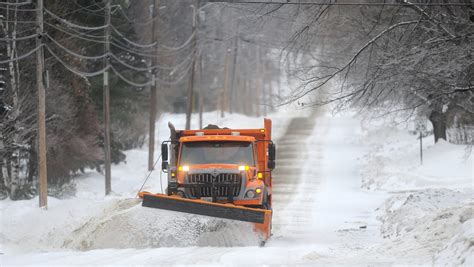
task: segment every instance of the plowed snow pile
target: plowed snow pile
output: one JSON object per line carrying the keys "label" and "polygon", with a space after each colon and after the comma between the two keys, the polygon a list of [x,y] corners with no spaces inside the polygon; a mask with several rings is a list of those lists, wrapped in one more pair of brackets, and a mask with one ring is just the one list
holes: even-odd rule
{"label": "plowed snow pile", "polygon": [[423,139],[423,165],[420,161],[419,148],[419,140],[416,135],[410,134],[407,130],[394,127],[374,128],[367,122],[364,143],[370,148],[365,157],[365,162],[363,170],[363,187],[375,190],[388,190],[392,195],[380,209],[379,218],[382,222],[381,233],[386,240],[383,250],[390,249],[390,253],[395,257],[400,258],[399,263],[408,258],[419,258],[420,262],[446,266],[474,266],[474,169],[473,155],[466,151],[466,146],[450,144],[442,139],[435,144],[432,135]]}
{"label": "plowed snow pile", "polygon": [[211,218],[207,217],[159,210],[141,207],[140,200],[120,200],[105,209],[102,216],[93,217],[79,228],[73,231],[71,235],[64,242],[63,247],[80,250],[115,248],[146,248],[192,246],[236,246],[257,245],[259,241],[253,233],[251,224]]}

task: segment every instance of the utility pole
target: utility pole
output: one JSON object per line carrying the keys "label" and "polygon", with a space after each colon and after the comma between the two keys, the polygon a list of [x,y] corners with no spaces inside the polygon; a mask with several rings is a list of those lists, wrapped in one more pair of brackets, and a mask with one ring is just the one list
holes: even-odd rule
{"label": "utility pole", "polygon": [[225,110],[227,110],[228,106],[227,107],[228,101],[227,93],[228,91],[228,79],[229,69],[228,71],[229,63],[229,57],[230,49],[228,48],[226,48],[225,60],[224,65],[224,80],[222,96],[221,101],[221,117],[223,118],[225,114]]}
{"label": "utility pole", "polygon": [[[149,171],[153,170],[154,160],[155,136],[155,127],[157,108],[157,98],[158,84],[155,79],[156,75],[156,69],[152,69],[152,78],[153,82],[150,87],[150,107],[149,130],[149,144],[148,167]],[[154,50],[152,61],[152,65],[156,66],[158,62],[157,58],[158,54],[157,43],[158,45],[157,36],[157,21],[156,17],[158,14],[157,10],[159,6],[159,0],[154,0],[153,4],[152,17],[153,21],[152,26],[152,39],[155,43]]]}
{"label": "utility pole", "polygon": [[256,68],[257,80],[255,98],[254,96],[255,102],[255,106],[256,114],[255,114],[258,118],[260,115],[260,96],[262,89],[262,72],[260,51],[260,47],[258,46],[256,46],[256,56],[257,64]]}
{"label": "utility pole", "polygon": [[38,48],[37,53],[37,70],[36,75],[37,79],[38,101],[38,160],[39,166],[38,165],[39,174],[39,206],[43,209],[47,209],[47,155],[46,136],[45,113],[45,97],[44,74],[44,56],[42,40],[43,30],[43,0],[37,0],[37,31],[38,35],[36,41],[36,45]]}
{"label": "utility pole", "polygon": [[199,68],[198,75],[199,93],[199,129],[203,129],[203,107],[204,103],[202,86],[202,58],[203,57],[199,56]]}
{"label": "utility pole", "polygon": [[237,22],[236,32],[234,40],[234,47],[232,75],[231,84],[230,100],[229,107],[229,112],[232,113],[233,111],[233,105],[235,89],[235,82],[237,67],[238,44],[239,32],[239,25]]}
{"label": "utility pole", "polygon": [[196,35],[197,37],[196,26],[196,7],[193,5],[189,5],[191,6],[193,10],[193,14],[192,33],[194,34],[193,41],[192,65],[191,70],[191,75],[190,82],[188,88],[187,97],[188,99],[186,117],[186,122],[185,129],[189,131],[191,124],[191,116],[193,109],[193,100],[194,96],[193,92],[194,88],[194,82],[195,68],[196,60],[197,40]]}
{"label": "utility pole", "polygon": [[[111,162],[110,139],[110,100],[109,77],[109,71],[110,70],[106,69],[103,76],[103,106],[104,128],[104,145],[105,167],[105,194],[109,195],[111,191]],[[110,25],[111,7],[110,0],[106,0],[105,19],[105,52],[107,55],[105,59],[105,66],[108,67],[109,65],[110,41]]]}
{"label": "utility pole", "polygon": [[[262,69],[263,67],[262,74],[262,89],[261,94],[262,92],[263,111],[263,115],[266,116],[267,116],[268,103],[268,93],[266,89],[267,71],[267,64],[266,60],[264,60],[263,59]],[[263,58],[265,59],[265,54],[264,54]]]}

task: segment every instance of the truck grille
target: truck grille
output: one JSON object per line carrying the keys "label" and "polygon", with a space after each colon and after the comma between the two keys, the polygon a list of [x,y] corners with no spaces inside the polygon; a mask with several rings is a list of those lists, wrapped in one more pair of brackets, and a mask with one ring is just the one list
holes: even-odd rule
{"label": "truck grille", "polygon": [[222,173],[217,175],[205,174],[188,174],[188,181],[190,185],[190,192],[193,197],[213,197],[212,191],[214,185],[215,190],[215,197],[219,197],[238,196],[240,192],[241,188],[242,178],[241,174],[237,173]]}

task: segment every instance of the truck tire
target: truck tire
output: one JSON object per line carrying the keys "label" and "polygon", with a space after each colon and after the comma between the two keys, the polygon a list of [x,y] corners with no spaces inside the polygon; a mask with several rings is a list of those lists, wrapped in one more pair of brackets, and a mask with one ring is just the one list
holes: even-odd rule
{"label": "truck tire", "polygon": [[269,195],[266,189],[265,189],[263,198],[261,207],[262,209],[271,210],[271,206],[269,202]]}

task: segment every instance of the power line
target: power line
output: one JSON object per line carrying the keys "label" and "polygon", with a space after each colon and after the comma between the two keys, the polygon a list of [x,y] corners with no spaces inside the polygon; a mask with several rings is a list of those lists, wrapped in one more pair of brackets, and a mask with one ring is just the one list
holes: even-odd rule
{"label": "power line", "polygon": [[[103,40],[97,39],[97,40],[84,37],[80,36],[81,35],[80,33],[74,34],[71,33],[52,24],[45,22],[45,24],[62,32],[69,35],[70,37],[67,38],[76,38],[81,39],[87,41],[98,43],[105,43],[105,41]],[[91,35],[84,34],[84,35],[91,36]]]}
{"label": "power line", "polygon": [[[47,22],[46,22],[48,26],[50,26],[67,34],[72,35],[76,34],[81,36],[85,36],[91,38],[96,38],[98,42],[99,41],[103,41],[104,35],[90,34],[91,33],[82,32],[73,28],[64,29],[66,28],[56,26]],[[72,33],[70,32],[68,31],[72,31]]]}
{"label": "power line", "polygon": [[0,5],[13,6],[22,6],[31,4],[31,0],[27,0],[29,1],[19,2],[14,3],[8,2],[0,2]]}
{"label": "power line", "polygon": [[148,81],[144,83],[137,83],[132,81],[128,79],[124,76],[117,70],[111,65],[110,68],[121,80],[129,84],[130,85],[137,87],[143,87],[148,86],[153,84],[153,81]]}
{"label": "power line", "polygon": [[[44,8],[45,13],[48,13],[52,18],[58,21],[62,24],[69,27],[68,29],[46,22],[45,24],[54,29],[68,35],[68,38],[77,38],[95,43],[105,43],[102,39],[105,36],[89,34],[75,29],[90,31],[101,30],[109,26],[121,37],[120,39],[114,38],[117,42],[124,41],[131,45],[141,48],[151,48],[157,45],[157,43],[149,44],[141,44],[133,41],[127,38],[113,25],[102,25],[94,27],[76,24],[62,18],[49,10]],[[185,69],[178,72],[184,73],[172,81],[167,81],[156,77],[156,82],[167,84],[177,84],[185,78],[190,69],[189,59],[193,57],[194,52],[189,54],[184,60],[174,66],[162,66],[158,65],[145,67],[137,67],[120,59],[120,57],[112,53],[105,54],[94,56],[83,55],[72,50],[63,45],[47,33],[45,35],[53,44],[64,52],[77,58],[89,60],[97,60],[105,58],[109,56],[122,65],[131,70],[140,71],[150,71],[156,69],[168,70],[172,73],[186,65]],[[133,86],[141,87],[149,85],[155,81],[148,81],[144,83],[138,83],[129,79],[119,72],[113,65],[107,66],[100,70],[92,72],[86,72],[77,69],[65,61],[48,45],[42,43],[41,47],[44,45],[53,58],[67,69],[77,75],[88,77],[93,77],[104,73],[110,68],[123,81]],[[159,57],[156,55],[142,53],[143,49],[138,51],[133,48],[111,42],[111,44],[127,52],[146,57]],[[186,41],[177,47],[161,45],[161,48],[171,51],[179,51],[188,46],[196,33],[194,30]],[[21,56],[6,60],[0,62],[2,64],[20,60],[29,56],[37,51],[39,47]],[[32,34],[32,35],[14,38],[1,38],[2,41],[24,40],[34,38],[39,34]],[[88,10],[86,6],[66,14],[71,14],[83,10]],[[97,12],[106,8],[102,8],[95,11]],[[87,7],[98,5],[94,4]],[[39,11],[36,9],[30,11]]]}
{"label": "power line", "polygon": [[7,60],[0,61],[0,64],[4,64],[16,61],[18,61],[27,57],[31,55],[41,48],[43,46],[39,46],[37,47],[23,55]]}
{"label": "power line", "polygon": [[[114,67],[111,65],[104,67],[104,68],[94,72],[87,72],[78,70],[72,66],[67,63],[62,59],[47,45],[45,45],[46,48],[51,55],[62,65],[67,69],[77,75],[85,77],[94,77],[102,74],[110,69],[124,82],[132,86],[138,87],[142,87],[147,86],[153,84],[153,81],[148,81],[144,83],[138,83],[131,80],[127,78],[122,74]],[[183,69],[183,75],[182,75],[173,81],[169,81],[163,80],[157,77],[154,80],[163,84],[172,85],[176,84],[182,81],[186,76],[190,69],[191,63],[184,71]],[[22,56],[20,59],[28,56],[35,52],[38,49],[35,49]],[[7,63],[18,59],[14,59],[4,62]],[[0,64],[4,63],[2,60]]]}
{"label": "power line", "polygon": [[118,9],[124,18],[129,22],[133,24],[144,26],[148,25],[153,22],[159,17],[156,15],[150,19],[143,22],[141,22],[130,19],[128,15],[126,14],[121,5],[119,5]]}
{"label": "power line", "polygon": [[[128,43],[134,46],[141,48],[152,48],[158,44],[155,42],[151,44],[142,44],[133,41],[127,38],[112,24],[108,25],[102,25],[93,27],[80,25],[68,21],[68,20],[64,19],[45,8],[44,7],[45,12],[52,16],[55,19],[71,27],[80,29],[85,30],[102,30],[110,26],[113,30],[115,32],[124,40]],[[186,47],[191,41],[196,33],[197,32],[193,31],[186,41],[182,45],[175,47],[171,46],[161,45],[162,48],[172,51],[178,51]],[[86,34],[80,33],[76,31],[77,34],[84,35],[88,35]],[[94,38],[100,36],[87,36]],[[48,25],[52,25],[48,23]]]}
{"label": "power line", "polygon": [[39,35],[35,33],[35,34],[30,35],[26,36],[11,38],[8,37],[4,38],[0,38],[0,41],[17,41],[26,40],[34,38],[38,36]]}
{"label": "power line", "polygon": [[89,60],[95,60],[102,59],[108,56],[109,55],[119,63],[131,69],[133,69],[139,71],[150,71],[154,69],[172,70],[176,70],[177,69],[182,65],[187,62],[190,57],[188,56],[187,55],[186,59],[181,62],[177,65],[173,67],[167,67],[159,65],[141,68],[140,67],[136,67],[123,61],[116,55],[114,53],[104,54],[96,56],[89,56],[80,54],[73,51],[63,45],[48,34],[45,35],[54,43],[54,44],[60,48],[65,52],[73,56],[80,57],[78,58]]}
{"label": "power line", "polygon": [[94,10],[90,9],[90,7],[95,6],[97,6],[101,4],[101,2],[95,3],[88,6],[83,6],[78,3],[76,2],[78,1],[73,1],[74,4],[80,8],[80,9],[76,11],[85,10],[92,13],[103,11],[107,7],[104,5],[103,7]]}
{"label": "power line", "polygon": [[44,7],[44,11],[54,18],[58,21],[67,25],[71,27],[77,28],[85,30],[101,30],[105,29],[110,25],[91,26],[84,26],[73,23],[68,21],[69,20],[64,19],[45,8]]}
{"label": "power line", "polygon": [[0,22],[12,23],[23,24],[36,24],[36,21],[23,21],[19,20],[15,21],[7,20],[1,20],[0,18]]}
{"label": "power line", "polygon": [[[8,10],[22,12],[36,12],[40,10],[38,9],[12,9],[12,7],[10,7],[0,6],[0,9],[4,10]],[[1,5],[3,3],[1,2],[0,2]]]}
{"label": "power line", "polygon": [[141,44],[133,41],[125,37],[115,26],[111,25],[110,25],[112,30],[120,36],[124,40],[128,43],[140,48],[149,48],[153,47],[158,43],[154,42],[150,44]]}
{"label": "power line", "polygon": [[182,49],[188,45],[189,44],[190,44],[193,39],[193,38],[196,34],[196,30],[194,30],[190,36],[188,38],[182,45],[175,47],[163,45],[160,46],[162,47],[169,50],[173,51],[177,51]]}
{"label": "power line", "polygon": [[[67,12],[61,15],[64,17],[72,14],[73,14],[77,12],[79,12],[84,9],[88,9],[86,8],[91,7],[99,4],[100,3],[95,3],[88,6],[84,7],[82,7],[81,8],[68,12]],[[49,20],[53,20],[56,18],[49,18],[45,19],[45,21]],[[101,10],[105,9],[105,7],[101,9]]]}
{"label": "power line", "polygon": [[[133,48],[124,46],[124,44],[112,41],[111,44],[111,45],[116,47],[124,51],[125,51],[141,56],[149,58],[158,58],[162,56],[153,54],[144,53]],[[172,51],[170,52],[166,52],[169,54],[173,54],[180,51]],[[114,39],[116,40],[115,38],[111,38],[114,40]]]}
{"label": "power line", "polygon": [[64,46],[57,41],[48,34],[45,34],[46,37],[54,43],[54,44],[62,49],[68,53],[79,58],[89,60],[97,60],[102,59],[108,56],[107,54],[104,54],[96,56],[89,56],[80,54],[73,51]]}
{"label": "power line", "polygon": [[374,3],[368,2],[331,2],[327,3],[321,2],[310,2],[312,1],[304,2],[299,1],[297,2],[290,2],[290,0],[284,2],[280,1],[246,1],[224,0],[209,0],[208,3],[218,3],[241,4],[256,4],[279,5],[308,5],[325,6],[329,5],[334,6],[410,6],[414,5],[431,6],[471,6],[473,3],[391,3],[381,2],[377,3],[373,2]]}
{"label": "power line", "polygon": [[86,72],[78,70],[71,66],[63,60],[55,53],[50,48],[49,46],[45,45],[46,48],[51,55],[60,63],[67,69],[72,72],[80,76],[87,77],[94,77],[99,75],[102,74],[108,70],[110,66],[107,66],[100,70],[93,72]]}

